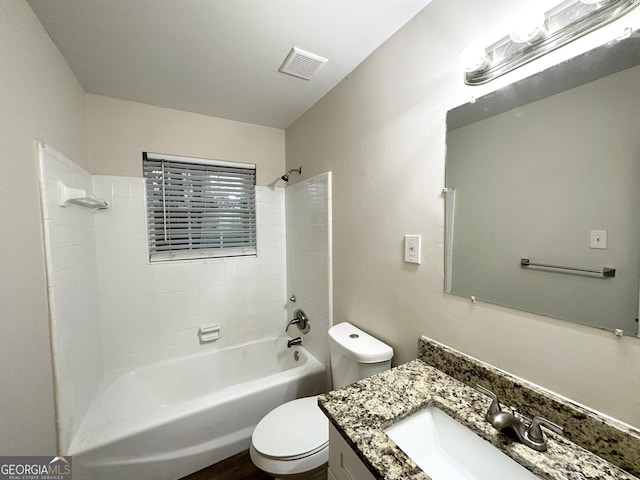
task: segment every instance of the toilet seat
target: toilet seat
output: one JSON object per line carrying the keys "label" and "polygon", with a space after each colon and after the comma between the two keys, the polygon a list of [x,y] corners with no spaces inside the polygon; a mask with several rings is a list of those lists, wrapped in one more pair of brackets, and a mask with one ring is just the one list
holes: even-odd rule
{"label": "toilet seat", "polygon": [[297,474],[321,468],[328,462],[328,435],[329,421],[317,405],[317,396],[312,396],[290,401],[278,407],[265,416],[257,425],[252,435],[251,456],[255,464],[268,473],[276,475]]}

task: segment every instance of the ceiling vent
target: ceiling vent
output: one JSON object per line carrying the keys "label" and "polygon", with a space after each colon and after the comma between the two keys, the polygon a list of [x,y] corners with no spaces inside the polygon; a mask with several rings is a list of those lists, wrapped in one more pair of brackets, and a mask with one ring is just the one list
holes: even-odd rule
{"label": "ceiling vent", "polygon": [[279,71],[302,79],[309,80],[328,60],[322,57],[295,47],[293,47],[280,67]]}

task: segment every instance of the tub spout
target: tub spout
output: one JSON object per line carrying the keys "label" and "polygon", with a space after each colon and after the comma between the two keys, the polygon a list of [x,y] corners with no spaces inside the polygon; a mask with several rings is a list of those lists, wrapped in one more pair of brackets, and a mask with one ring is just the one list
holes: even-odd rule
{"label": "tub spout", "polygon": [[295,338],[288,340],[287,345],[288,348],[290,348],[293,346],[298,345],[302,345],[303,341],[302,342],[302,337],[295,337]]}

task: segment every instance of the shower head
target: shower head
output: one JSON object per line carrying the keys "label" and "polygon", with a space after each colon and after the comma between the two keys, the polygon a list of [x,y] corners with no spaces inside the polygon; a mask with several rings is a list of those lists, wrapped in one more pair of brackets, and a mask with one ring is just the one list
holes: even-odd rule
{"label": "shower head", "polygon": [[289,180],[289,177],[291,173],[296,172],[299,174],[303,173],[302,172],[302,167],[300,167],[296,169],[291,169],[284,175],[280,178],[286,182],[290,181]]}

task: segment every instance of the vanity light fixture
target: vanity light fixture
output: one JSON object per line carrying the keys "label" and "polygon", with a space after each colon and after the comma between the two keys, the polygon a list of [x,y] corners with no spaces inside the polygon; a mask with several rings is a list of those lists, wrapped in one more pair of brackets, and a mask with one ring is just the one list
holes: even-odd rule
{"label": "vanity light fixture", "polygon": [[621,17],[639,4],[638,0],[566,0],[545,13],[528,13],[521,21],[516,23],[509,34],[486,48],[474,43],[464,49],[461,55],[461,63],[464,73],[464,80],[467,85],[481,85],[509,72],[566,44],[596,29]]}

